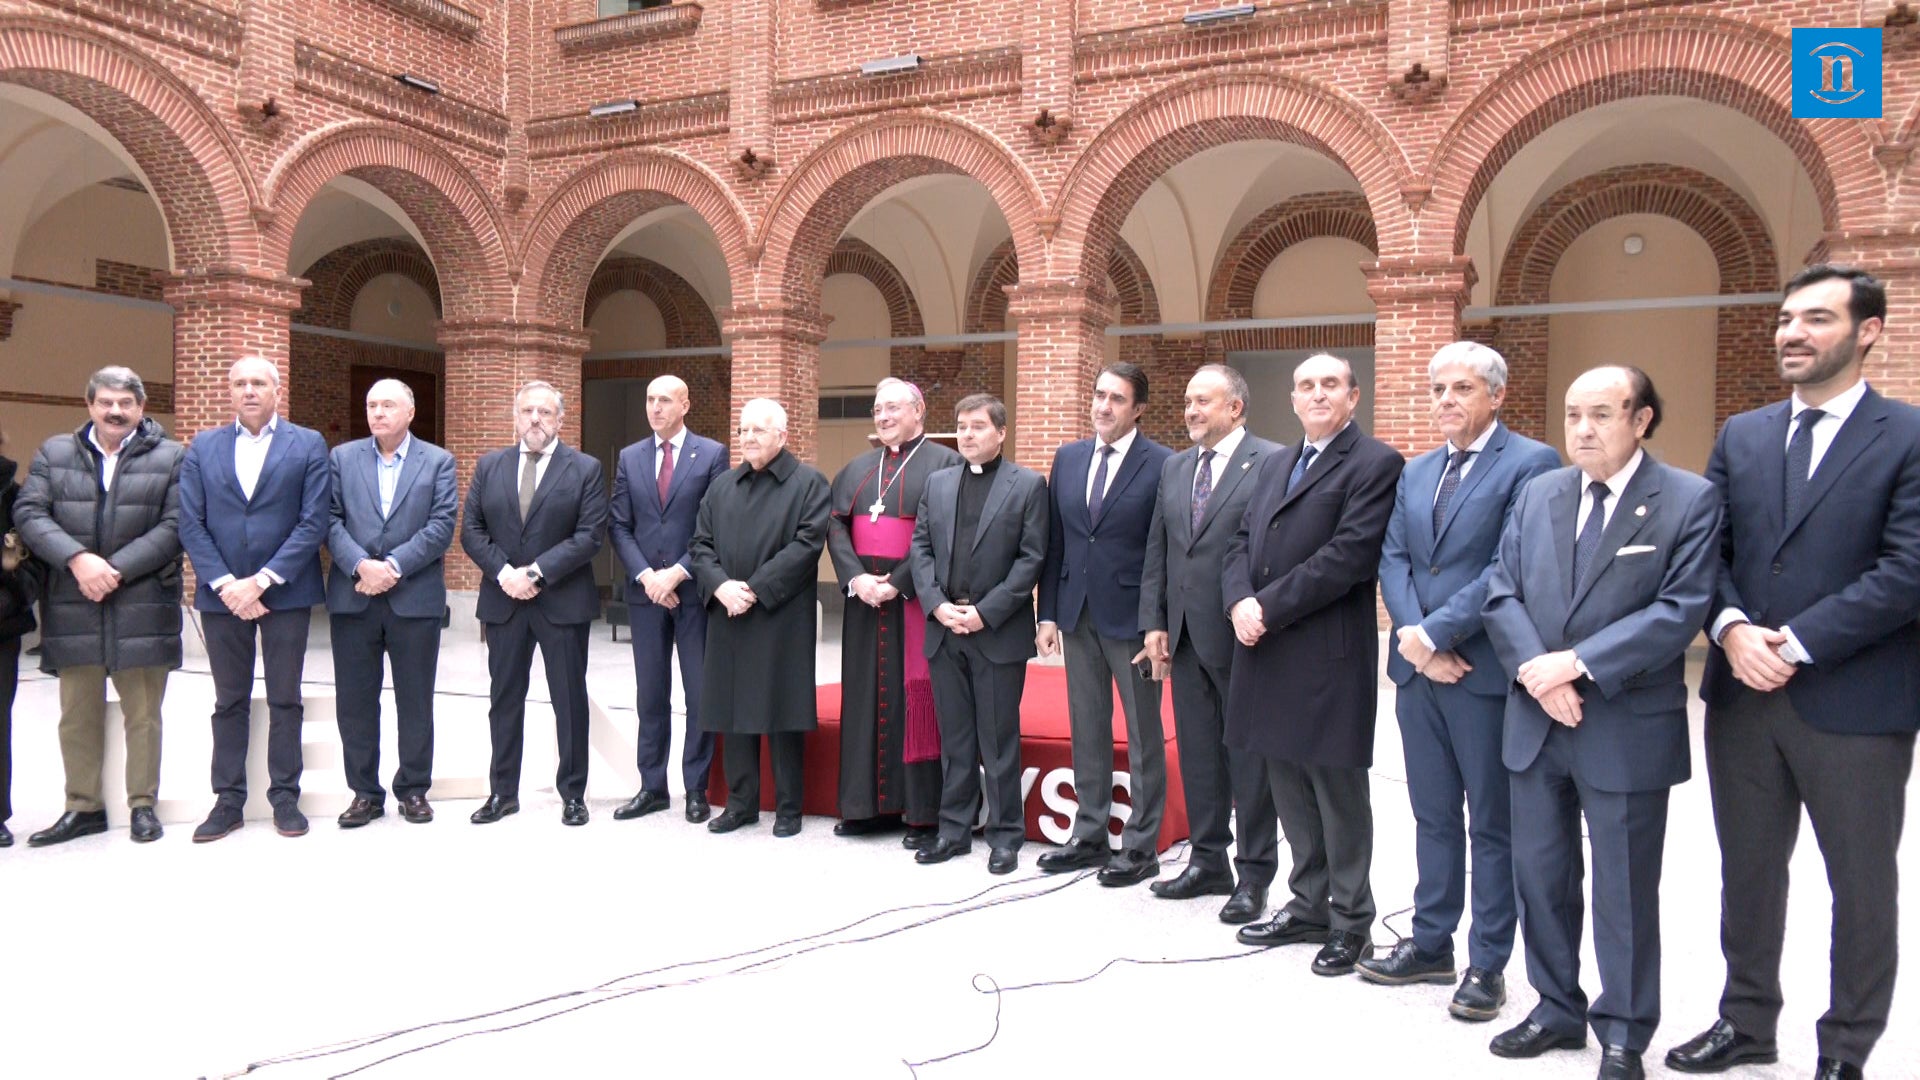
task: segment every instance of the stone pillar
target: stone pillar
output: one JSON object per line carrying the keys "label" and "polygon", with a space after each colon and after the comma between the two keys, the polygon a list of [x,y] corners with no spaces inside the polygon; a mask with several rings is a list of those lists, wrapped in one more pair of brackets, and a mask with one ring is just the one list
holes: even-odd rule
{"label": "stone pillar", "polygon": [[[521,385],[536,380],[548,382],[562,394],[565,406],[560,436],[567,445],[579,447],[581,363],[590,339],[585,332],[541,324],[507,321],[441,322],[436,338],[445,350],[446,405],[443,440],[456,461],[458,491],[464,504],[476,462],[485,453],[511,445],[515,439],[513,399]],[[447,557],[447,585],[454,590],[478,589],[478,572],[461,550],[457,538]]]}
{"label": "stone pillar", "polygon": [[1011,404],[1016,428],[1012,455],[1015,461],[1045,474],[1050,470],[1053,454],[1060,444],[1091,434],[1090,406],[1093,384],[1105,363],[1104,332],[1111,317],[1111,300],[1100,288],[1038,281],[1009,286],[1008,318],[1016,330],[1017,400]]}
{"label": "stone pillar", "polygon": [[283,378],[278,410],[286,416],[291,398],[289,362],[291,313],[301,305],[301,293],[309,282],[283,274],[262,273],[237,267],[213,267],[171,274],[164,279],[163,297],[174,309],[174,393],[175,437],[188,442],[195,433],[233,419],[227,376],[234,361],[255,354],[273,362]]}
{"label": "stone pillar", "polygon": [[1466,306],[1476,275],[1469,257],[1447,255],[1382,258],[1367,269],[1368,291],[1376,306],[1374,409],[1374,435],[1407,455],[1429,447],[1437,441],[1431,418],[1428,364],[1439,348],[1459,338],[1461,310]]}
{"label": "stone pillar", "polygon": [[[732,375],[728,427],[736,427],[743,404],[755,398],[770,398],[780,403],[789,414],[788,450],[808,463],[816,459],[819,406],[819,346],[826,338],[828,318],[815,307],[748,302],[720,312],[722,337],[732,348]],[[740,461],[737,440],[729,440],[733,462]]]}

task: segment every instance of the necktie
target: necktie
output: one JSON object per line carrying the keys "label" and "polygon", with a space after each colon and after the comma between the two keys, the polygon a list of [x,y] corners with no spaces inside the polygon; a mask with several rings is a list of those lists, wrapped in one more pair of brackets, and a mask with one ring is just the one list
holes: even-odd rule
{"label": "necktie", "polygon": [[1439,489],[1432,513],[1433,534],[1438,538],[1451,500],[1457,491],[1462,478],[1461,473],[1471,451],[1456,449],[1451,453],[1448,466]]}
{"label": "necktie", "polygon": [[1319,451],[1310,444],[1305,444],[1301,455],[1289,477],[1286,493],[1290,494],[1299,484],[1306,474]]}
{"label": "necktie", "polygon": [[1200,454],[1192,496],[1191,528],[1197,530],[1212,492],[1211,460],[1216,455],[1213,449],[1203,449]]}
{"label": "necktie", "polygon": [[657,478],[657,486],[659,501],[663,507],[666,503],[674,468],[674,448],[671,442],[661,444],[660,451],[662,455]]}
{"label": "necktie", "polygon": [[1592,507],[1577,539],[1574,554],[1574,567],[1573,582],[1576,592],[1599,550],[1605,525],[1605,506],[1611,490],[1602,481],[1591,481],[1588,489],[1592,496]]}
{"label": "necktie", "polygon": [[523,454],[523,467],[520,477],[518,497],[521,517],[524,522],[529,513],[537,485],[537,467],[540,454],[526,450]]}
{"label": "necktie", "polygon": [[1109,466],[1114,447],[1110,445],[1100,446],[1100,460],[1095,473],[1088,503],[1090,523],[1097,524],[1101,516],[1108,479]]}
{"label": "necktie", "polygon": [[1822,409],[1807,408],[1800,414],[1794,434],[1787,449],[1784,491],[1785,522],[1792,522],[1804,503],[1812,469],[1812,434],[1814,426],[1826,415]]}

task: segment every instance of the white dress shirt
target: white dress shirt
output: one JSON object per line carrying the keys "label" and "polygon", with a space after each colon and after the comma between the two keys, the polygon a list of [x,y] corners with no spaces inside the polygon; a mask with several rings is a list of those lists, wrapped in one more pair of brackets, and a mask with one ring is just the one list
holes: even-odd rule
{"label": "white dress shirt", "polygon": [[[544,448],[538,451],[533,451],[523,442],[518,444],[513,473],[515,490],[518,491],[519,477],[524,467],[526,454],[532,453],[536,454],[535,475],[535,491],[542,482],[559,444],[557,438],[548,442]],[[517,568],[504,565],[495,579],[503,585],[508,575]],[[527,569],[533,570],[537,576],[540,572],[537,562],[529,565]]]}
{"label": "white dress shirt", "polygon": [[[1495,423],[1489,423],[1486,429],[1466,447],[1468,455],[1459,470],[1459,480],[1464,481],[1483,453],[1495,429]],[[1440,489],[1444,484],[1446,470],[1443,466],[1441,478],[1436,484],[1431,505],[1437,504]],[[1444,445],[1449,455],[1459,449],[1450,442]]]}
{"label": "white dress shirt", "polygon": [[[1620,505],[1623,492],[1645,458],[1644,449],[1636,449],[1635,453],[1623,467],[1604,482],[1610,493],[1604,508],[1601,529],[1605,528]],[[1585,530],[1593,503],[1593,496],[1590,490],[1591,479],[1583,472],[1581,478],[1581,493],[1576,520],[1576,537]]]}
{"label": "white dress shirt", "polygon": [[[1246,435],[1246,425],[1242,424],[1223,436],[1212,449],[1214,456],[1206,463],[1209,470],[1209,491],[1217,491],[1227,465]],[[1198,471],[1196,470],[1195,488],[1198,488]]]}
{"label": "white dress shirt", "polygon": [[1105,486],[1102,491],[1103,498],[1111,489],[1112,484],[1138,434],[1136,426],[1121,438],[1109,444],[1102,444],[1096,436],[1093,455],[1089,464],[1089,472],[1085,487],[1087,505],[1092,505],[1094,479],[1099,474],[1100,452],[1103,445],[1111,445],[1114,451],[1109,457]]}
{"label": "white dress shirt", "polygon": [[88,441],[101,453],[101,479],[103,490],[111,492],[119,455],[126,445],[124,437],[118,450],[109,451],[99,442],[97,425],[90,424],[88,430]]}
{"label": "white dress shirt", "polygon": [[[268,419],[257,435],[250,433],[236,418],[235,465],[236,477],[247,500],[251,501],[277,428],[278,418],[277,413]],[[217,591],[236,578],[230,574],[208,583],[210,589]],[[263,567],[261,571],[275,584],[285,584],[284,579],[272,569]]]}

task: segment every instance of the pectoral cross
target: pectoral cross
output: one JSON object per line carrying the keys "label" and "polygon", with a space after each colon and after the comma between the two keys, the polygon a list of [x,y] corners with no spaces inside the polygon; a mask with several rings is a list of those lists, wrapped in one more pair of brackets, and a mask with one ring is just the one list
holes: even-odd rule
{"label": "pectoral cross", "polygon": [[878,498],[869,507],[871,523],[877,523],[879,518],[885,510],[884,498]]}

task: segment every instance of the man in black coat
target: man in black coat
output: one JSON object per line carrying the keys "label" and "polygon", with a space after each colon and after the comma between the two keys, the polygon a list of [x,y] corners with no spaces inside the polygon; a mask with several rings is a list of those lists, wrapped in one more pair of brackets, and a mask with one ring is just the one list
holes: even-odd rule
{"label": "man in black coat", "polygon": [[476,465],[465,505],[460,544],[482,573],[476,615],[485,628],[490,679],[489,719],[492,747],[489,797],[469,820],[487,825],[517,811],[526,700],[534,648],[542,654],[556,726],[558,757],[556,788],[563,802],[562,823],[571,826],[585,825],[590,817],[584,800],[588,769],[589,707],[585,682],[589,626],[602,610],[591,561],[602,546],[609,505],[600,462],[558,441],[565,405],[559,392],[546,382],[526,383],[515,396],[516,445],[484,455]]}
{"label": "man in black coat", "polygon": [[1239,825],[1250,837],[1248,862],[1271,876],[1277,863],[1276,808],[1292,852],[1291,899],[1275,918],[1239,930],[1241,943],[1265,946],[1324,941],[1311,969],[1318,975],[1346,975],[1368,950],[1375,907],[1369,883],[1372,831],[1369,779],[1375,723],[1378,638],[1375,611],[1375,576],[1404,458],[1351,422],[1361,393],[1348,362],[1323,353],[1305,360],[1294,371],[1292,404],[1304,427],[1305,440],[1261,459],[1250,502],[1224,557],[1221,592],[1238,640],[1227,697],[1227,743],[1234,750],[1266,759],[1269,801],[1239,807]]}
{"label": "man in black coat", "polygon": [[[0,849],[12,846],[13,835],[5,826],[11,815],[11,718],[16,692],[21,639],[36,628],[32,605],[40,590],[41,566],[14,531],[12,511],[20,488],[15,479],[18,463],[0,456]],[[0,448],[6,444],[5,433],[0,431]]]}
{"label": "man in black coat", "polygon": [[50,570],[43,612],[41,668],[58,674],[61,700],[60,741],[66,776],[66,811],[53,825],[28,837],[30,846],[46,846],[105,831],[108,819],[101,798],[107,680],[113,681],[125,719],[126,784],[132,840],[147,843],[163,832],[154,811],[161,755],[161,707],[170,670],[181,666],[181,544],[179,538],[179,473],[186,449],[143,415],[146,395],[140,376],[121,366],[95,371],[85,388],[91,420],[77,431],[49,438],[36,454],[14,513],[21,535]]}

